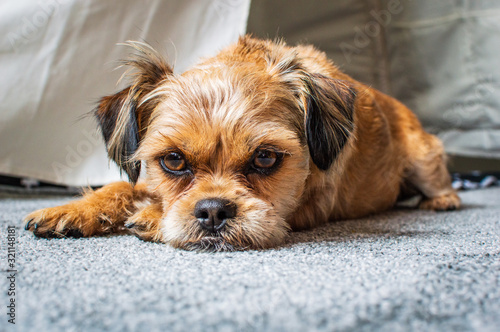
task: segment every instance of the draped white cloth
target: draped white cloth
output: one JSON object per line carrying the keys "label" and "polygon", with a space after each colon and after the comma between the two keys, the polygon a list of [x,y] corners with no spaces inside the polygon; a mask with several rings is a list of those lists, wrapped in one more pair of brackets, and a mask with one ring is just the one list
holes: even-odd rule
{"label": "draped white cloth", "polygon": [[90,0],[85,1],[67,0],[17,0],[0,3],[0,72],[0,174],[33,178],[54,183],[73,186],[101,185],[119,179],[120,175],[116,166],[108,161],[103,143],[95,121],[89,114],[101,96],[115,92],[125,84],[116,85],[124,70],[114,70],[117,65],[117,61],[126,57],[130,49],[115,44],[130,40],[146,41],[167,55],[176,72],[182,72],[201,57],[214,55],[217,51],[236,40],[245,30],[251,0],[188,0],[112,1]]}

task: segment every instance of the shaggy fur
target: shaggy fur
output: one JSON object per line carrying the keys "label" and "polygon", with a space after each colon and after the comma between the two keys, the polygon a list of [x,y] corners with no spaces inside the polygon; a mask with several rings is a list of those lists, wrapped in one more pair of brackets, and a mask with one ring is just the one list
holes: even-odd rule
{"label": "shaggy fur", "polygon": [[[310,46],[289,47],[285,43],[260,40],[246,36],[214,57],[207,59],[181,75],[174,75],[169,65],[150,46],[136,42],[129,43],[138,53],[125,63],[134,70],[131,85],[114,95],[103,98],[95,111],[111,158],[128,174],[130,181],[110,184],[68,205],[36,211],[26,217],[26,227],[38,236],[97,235],[125,229],[145,240],[165,242],[180,248],[206,250],[235,250],[268,248],[281,244],[290,230],[306,229],[334,220],[360,217],[392,208],[400,196],[406,195],[408,188],[416,189],[424,197],[420,205],[423,209],[446,210],[459,208],[460,200],[451,187],[442,145],[436,137],[426,133],[413,113],[398,101],[343,74],[321,52]],[[223,229],[209,232],[201,226],[194,212],[197,202],[208,199],[230,201],[236,208],[236,214],[225,219]],[[141,165],[146,165],[145,178],[139,179]],[[272,166],[256,167],[269,161]]]}

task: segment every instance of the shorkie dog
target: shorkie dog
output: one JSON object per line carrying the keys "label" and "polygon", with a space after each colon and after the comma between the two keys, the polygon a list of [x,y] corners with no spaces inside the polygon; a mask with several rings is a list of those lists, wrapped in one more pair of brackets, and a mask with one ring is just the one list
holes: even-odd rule
{"label": "shorkie dog", "polygon": [[425,132],[415,115],[398,101],[353,79],[340,71],[323,53],[310,46],[291,47],[282,42],[265,41],[246,36],[211,58],[207,59],[181,75],[176,75],[162,57],[148,45],[129,41],[136,53],[124,63],[133,69],[130,86],[113,95],[102,98],[95,111],[110,156],[127,174],[130,181],[109,184],[98,190],[86,193],[82,199],[62,206],[35,211],[26,217],[26,229],[41,237],[90,236],[127,231],[145,240],[168,243],[177,248],[204,250],[237,250],[269,248],[283,243],[290,230],[304,230],[334,220],[358,218],[389,209],[403,196],[417,191],[423,198],[418,207],[431,210],[452,210],[460,207],[460,199],[451,187],[442,145],[436,137]]}

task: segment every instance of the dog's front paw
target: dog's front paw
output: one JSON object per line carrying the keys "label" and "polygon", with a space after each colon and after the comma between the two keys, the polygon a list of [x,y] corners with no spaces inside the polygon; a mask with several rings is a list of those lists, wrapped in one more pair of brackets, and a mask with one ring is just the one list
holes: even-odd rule
{"label": "dog's front paw", "polygon": [[32,230],[35,236],[48,238],[55,237],[86,237],[105,233],[109,228],[110,223],[107,217],[103,216],[99,216],[98,212],[91,209],[87,209],[79,204],[75,203],[71,203],[60,207],[47,208],[35,211],[25,217],[25,230]]}
{"label": "dog's front paw", "polygon": [[420,209],[439,211],[446,211],[455,210],[459,208],[461,204],[461,201],[458,195],[454,192],[440,196],[432,198],[427,198],[422,201],[419,206]]}
{"label": "dog's front paw", "polygon": [[140,210],[129,218],[125,224],[132,234],[145,241],[156,242],[164,242],[163,237],[161,230],[162,209],[160,204],[151,204]]}

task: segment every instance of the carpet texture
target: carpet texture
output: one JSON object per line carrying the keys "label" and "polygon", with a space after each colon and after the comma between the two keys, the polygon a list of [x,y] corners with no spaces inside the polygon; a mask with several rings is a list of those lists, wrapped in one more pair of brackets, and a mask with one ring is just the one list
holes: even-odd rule
{"label": "carpet texture", "polygon": [[499,331],[500,324],[500,188],[460,193],[465,207],[461,211],[441,213],[409,210],[396,210],[368,218],[333,223],[310,231],[293,233],[286,245],[272,250],[226,253],[201,253],[178,250],[162,244],[147,243],[131,236],[117,236],[83,239],[38,239],[22,229],[22,217],[30,211],[67,202],[71,198],[4,196],[0,201],[0,215],[2,243],[2,270],[6,275],[6,225],[17,226],[17,310],[16,325],[9,324],[5,315],[7,302],[3,276],[0,331],[347,331]]}

